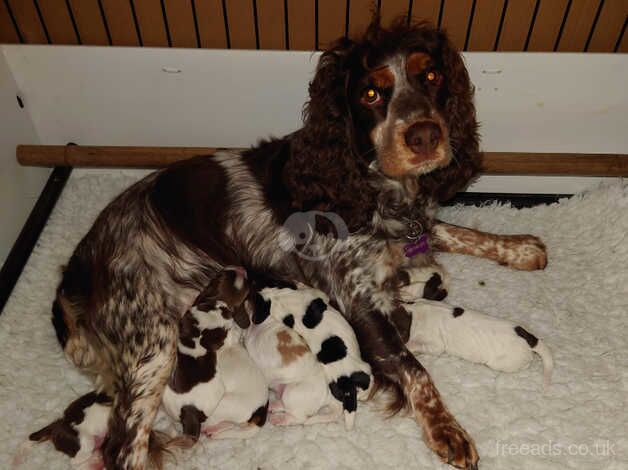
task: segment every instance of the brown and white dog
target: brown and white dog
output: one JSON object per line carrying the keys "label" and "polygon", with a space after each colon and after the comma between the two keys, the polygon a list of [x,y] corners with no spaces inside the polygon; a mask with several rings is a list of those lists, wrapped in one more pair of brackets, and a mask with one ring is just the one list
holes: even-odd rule
{"label": "brown and white dog", "polygon": [[[72,467],[84,470],[105,470],[100,449],[107,432],[112,403],[112,398],[103,393],[92,391],[73,401],[65,410],[62,417],[28,436],[30,442],[40,442],[51,441],[56,450],[70,457]],[[23,463],[30,445],[24,445],[20,450],[14,461],[15,467]]]}
{"label": "brown and white dog", "polygon": [[536,237],[491,235],[442,223],[435,218],[437,204],[467,185],[478,169],[479,147],[472,87],[463,60],[444,33],[426,24],[408,25],[406,18],[386,30],[375,21],[364,36],[356,40],[342,38],[321,55],[309,92],[302,128],[287,136],[264,143],[244,152],[223,152],[182,162],[148,176],[107,205],[76,249],[64,271],[53,307],[53,324],[69,361],[92,375],[99,388],[113,394],[114,404],[102,454],[109,469],[144,469],[152,423],[176,363],[179,321],[215,273],[228,264],[303,282],[321,290],[338,303],[355,332],[363,358],[370,364],[377,386],[392,393],[397,409],[408,408],[422,428],[425,442],[443,461],[464,469],[476,469],[479,457],[471,437],[450,413],[425,368],[405,346],[394,318],[407,318],[394,281],[400,268],[434,266],[434,250],[457,252],[487,257],[517,269],[542,269],[546,263],[545,247]]}
{"label": "brown and white dog", "polygon": [[268,390],[267,381],[241,343],[244,328],[249,327],[249,318],[241,306],[249,292],[245,271],[240,268],[224,268],[199,295],[190,309],[184,314],[179,323],[179,335],[176,366],[163,395],[163,405],[168,414],[181,421],[184,434],[196,440],[202,432],[213,438],[244,438],[254,436],[265,423],[268,405]]}
{"label": "brown and white dog", "polygon": [[344,317],[329,304],[329,299],[323,292],[303,286],[265,286],[256,290],[252,302],[252,325],[247,332],[245,342],[247,349],[268,378],[271,385],[278,393],[278,399],[272,406],[271,422],[282,425],[315,423],[333,421],[343,414],[347,431],[353,429],[358,399],[366,400],[373,383],[370,366],[361,359],[359,347],[354,332]]}

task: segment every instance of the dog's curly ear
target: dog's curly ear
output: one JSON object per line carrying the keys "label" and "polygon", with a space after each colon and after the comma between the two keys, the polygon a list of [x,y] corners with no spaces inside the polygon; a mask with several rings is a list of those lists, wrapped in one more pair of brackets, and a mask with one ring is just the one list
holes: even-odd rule
{"label": "dog's curly ear", "polygon": [[355,45],[353,41],[343,37],[332,43],[326,51],[320,57],[313,80],[309,83],[309,101],[304,105],[303,118],[306,125],[318,122],[325,123],[325,119],[341,119],[348,115],[347,87],[349,70],[348,59]]}

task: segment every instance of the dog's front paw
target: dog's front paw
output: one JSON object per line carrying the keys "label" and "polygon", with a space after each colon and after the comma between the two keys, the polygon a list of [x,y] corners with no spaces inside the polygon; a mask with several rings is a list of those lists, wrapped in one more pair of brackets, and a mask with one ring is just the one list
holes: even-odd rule
{"label": "dog's front paw", "polygon": [[502,256],[499,262],[513,269],[525,270],[529,271],[543,269],[547,266],[547,251],[545,245],[538,237],[530,235],[514,235],[508,236],[504,239]]}
{"label": "dog's front paw", "polygon": [[479,456],[473,441],[466,431],[452,418],[449,421],[437,424],[428,431],[427,442],[430,447],[439,457],[443,462],[451,465],[457,468],[468,470],[477,470],[478,466]]}

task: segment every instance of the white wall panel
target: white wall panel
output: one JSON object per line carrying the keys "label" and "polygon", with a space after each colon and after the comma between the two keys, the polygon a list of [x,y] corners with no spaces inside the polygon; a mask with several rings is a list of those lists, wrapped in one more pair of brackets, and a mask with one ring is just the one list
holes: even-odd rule
{"label": "white wall panel", "polygon": [[46,181],[49,169],[20,167],[15,160],[15,147],[18,143],[29,142],[40,143],[37,135],[28,115],[29,102],[25,100],[26,108],[19,108],[16,97],[19,91],[1,52],[0,54],[0,267],[4,261]]}

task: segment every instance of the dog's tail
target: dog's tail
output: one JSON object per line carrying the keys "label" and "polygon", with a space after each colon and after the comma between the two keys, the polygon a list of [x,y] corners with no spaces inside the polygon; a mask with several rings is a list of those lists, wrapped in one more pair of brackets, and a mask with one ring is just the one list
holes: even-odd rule
{"label": "dog's tail", "polygon": [[[102,450],[105,467],[125,469],[144,468],[149,457],[149,448],[152,426],[156,413],[160,405],[164,389],[174,367],[177,338],[176,326],[164,324],[163,319],[160,325],[144,325],[155,337],[149,342],[145,341],[137,345],[132,354],[122,354],[118,356],[114,374],[116,392],[107,435],[103,444]],[[158,456],[162,441],[153,437],[153,457]]]}
{"label": "dog's tail", "polygon": [[544,379],[543,384],[546,391],[549,387],[551,382],[551,378],[554,366],[553,355],[549,347],[541,340],[539,340],[535,347],[531,348],[540,356],[543,364],[544,374]]}
{"label": "dog's tail", "polygon": [[517,335],[526,341],[531,349],[540,356],[543,363],[544,373],[544,389],[546,390],[549,386],[551,381],[551,377],[554,365],[552,352],[544,342],[531,333],[530,333],[521,326],[517,326],[513,329]]}

